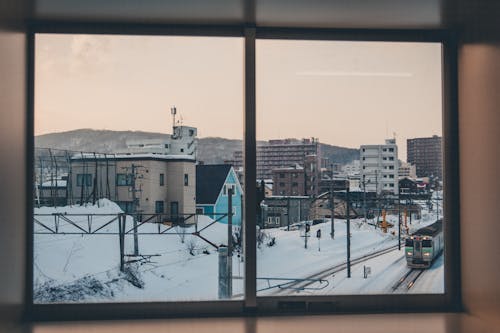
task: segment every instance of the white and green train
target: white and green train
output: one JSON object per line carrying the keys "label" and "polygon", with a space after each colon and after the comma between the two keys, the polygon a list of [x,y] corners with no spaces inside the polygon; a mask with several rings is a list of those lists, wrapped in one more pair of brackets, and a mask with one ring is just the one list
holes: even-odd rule
{"label": "white and green train", "polygon": [[444,246],[442,218],[434,223],[418,230],[406,238],[405,243],[405,255],[408,267],[417,268],[426,268],[430,267],[434,259],[440,255],[443,250]]}

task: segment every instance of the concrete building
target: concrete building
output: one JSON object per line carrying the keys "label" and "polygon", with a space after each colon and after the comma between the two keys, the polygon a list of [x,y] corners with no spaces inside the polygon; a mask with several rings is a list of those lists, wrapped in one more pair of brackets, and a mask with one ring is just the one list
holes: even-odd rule
{"label": "concrete building", "polygon": [[[72,197],[75,203],[92,202],[96,198],[105,197],[116,202],[126,212],[130,213],[137,212],[147,214],[165,214],[176,219],[187,217],[186,223],[194,223],[194,219],[188,216],[195,213],[195,189],[196,185],[195,162],[194,156],[163,155],[148,153],[146,154],[129,154],[103,155],[97,154],[77,155],[71,158],[71,167]],[[113,163],[107,163],[111,159]]]}
{"label": "concrete building", "polygon": [[383,192],[388,193],[398,194],[398,171],[399,167],[398,154],[398,148],[395,139],[387,139],[384,145],[362,145],[360,148],[360,163],[361,187],[369,192],[375,192],[379,194]]}
{"label": "concrete building", "polygon": [[416,166],[410,163],[408,163],[400,161],[398,173],[398,177],[399,179],[404,178],[409,178],[414,179],[417,177],[416,170]]}
{"label": "concrete building", "polygon": [[[315,155],[318,160],[315,162],[318,167],[320,165],[321,157],[320,145],[317,138],[304,139],[300,140],[291,138],[287,139],[272,140],[257,145],[257,180],[272,178],[272,170],[297,164],[304,166],[306,156],[311,155]],[[233,165],[234,168],[243,168],[243,155],[242,151],[236,151],[233,155],[233,159],[227,162]]]}
{"label": "concrete building", "polygon": [[273,196],[271,197],[266,197],[260,205],[261,209],[261,215],[262,220],[259,225],[260,225],[264,228],[273,228],[287,226],[287,225],[307,220],[310,214],[310,209],[311,199],[307,196]]}
{"label": "concrete building", "polygon": [[272,170],[273,182],[273,195],[288,196],[295,196],[299,195],[303,196],[305,193],[305,175],[304,168],[299,165],[295,164],[295,165],[288,167],[279,168]]}
{"label": "concrete building", "polygon": [[39,185],[35,186],[35,190],[34,201],[35,205],[39,207],[44,206],[65,206],[67,203],[68,192],[67,185],[66,176],[58,179],[46,181]]}
{"label": "concrete building", "polygon": [[416,166],[416,173],[417,177],[436,177],[441,180],[443,179],[442,174],[442,137],[435,135],[431,137],[407,139],[407,162]]}
{"label": "concrete building", "polygon": [[198,140],[197,137],[197,127],[182,126],[173,126],[173,133],[168,138],[164,139],[131,140],[126,141],[127,147],[127,153],[147,153],[169,155],[183,155],[196,156]]}
{"label": "concrete building", "polygon": [[354,175],[358,174],[359,176],[361,166],[360,161],[361,160],[353,160],[352,162],[343,166],[342,167],[342,172],[348,175]]}

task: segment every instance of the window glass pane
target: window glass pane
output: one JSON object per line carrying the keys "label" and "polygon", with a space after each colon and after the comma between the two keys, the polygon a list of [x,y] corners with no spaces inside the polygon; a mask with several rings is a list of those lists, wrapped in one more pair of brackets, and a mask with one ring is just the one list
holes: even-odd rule
{"label": "window glass pane", "polygon": [[[35,58],[35,165],[33,186],[34,210],[34,303],[51,303],[234,300],[243,298],[244,265],[240,254],[243,192],[241,183],[242,169],[232,163],[234,150],[241,151],[243,104],[243,39],[236,38],[82,35],[37,34]],[[233,190],[233,196],[221,195],[227,182]]]}
{"label": "window glass pane", "polygon": [[258,209],[257,284],[258,296],[414,293],[444,293],[443,235],[440,222],[443,217],[441,43],[417,43],[269,40],[258,40],[256,52],[257,94],[257,176],[262,195]]}

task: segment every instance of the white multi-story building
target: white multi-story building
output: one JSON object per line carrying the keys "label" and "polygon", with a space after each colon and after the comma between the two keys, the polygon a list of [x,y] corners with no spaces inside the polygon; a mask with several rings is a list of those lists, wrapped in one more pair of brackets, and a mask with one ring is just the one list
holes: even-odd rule
{"label": "white multi-story building", "polygon": [[384,145],[364,145],[360,146],[360,184],[362,189],[368,192],[376,192],[379,194],[383,192],[389,193],[398,194],[398,172],[399,168],[398,149],[395,139],[387,139]]}
{"label": "white multi-story building", "polygon": [[139,153],[149,153],[165,155],[188,155],[196,157],[197,145],[197,128],[186,126],[173,126],[173,133],[168,138],[164,139],[130,140],[126,142],[127,146],[127,152],[132,154]]}
{"label": "white multi-story building", "polygon": [[353,160],[352,162],[341,167],[344,174],[349,175],[359,175],[360,171],[360,160]]}
{"label": "white multi-story building", "polygon": [[403,178],[407,178],[416,179],[416,166],[410,163],[402,162],[401,160],[399,167],[398,174],[400,179]]}

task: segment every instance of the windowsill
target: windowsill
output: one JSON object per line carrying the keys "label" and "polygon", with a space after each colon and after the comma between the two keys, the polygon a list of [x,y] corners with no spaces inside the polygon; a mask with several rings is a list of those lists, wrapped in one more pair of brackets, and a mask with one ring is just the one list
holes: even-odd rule
{"label": "windowsill", "polygon": [[20,332],[47,333],[70,332],[116,333],[120,332],[135,333],[164,332],[177,332],[181,333],[200,332],[262,333],[273,332],[339,332],[348,333],[352,332],[389,333],[413,332],[440,333],[496,332],[499,328],[476,317],[463,313],[436,313],[420,314],[389,314],[310,316],[295,316],[247,318],[210,318],[154,320],[118,321],[37,323],[30,325],[19,326],[15,328],[9,327],[9,332]]}

